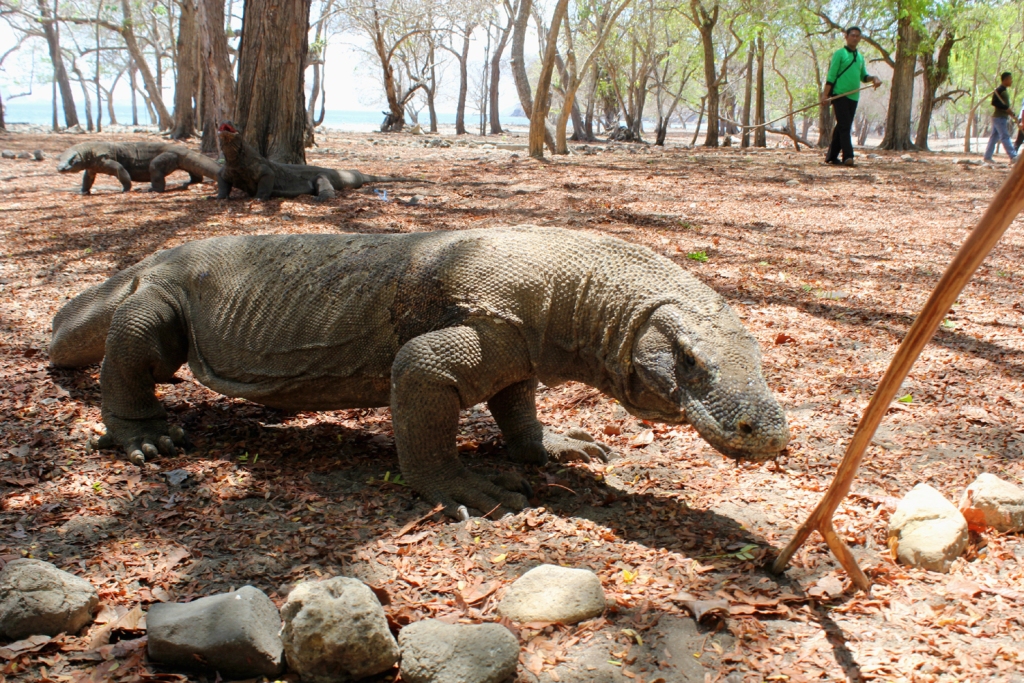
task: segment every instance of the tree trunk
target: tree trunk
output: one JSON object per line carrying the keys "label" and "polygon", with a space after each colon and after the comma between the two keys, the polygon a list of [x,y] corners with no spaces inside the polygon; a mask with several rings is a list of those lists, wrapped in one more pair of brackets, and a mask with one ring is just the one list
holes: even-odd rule
{"label": "tree trunk", "polygon": [[491,60],[489,103],[490,111],[490,133],[500,135],[503,131],[500,123],[499,108],[500,104],[499,95],[499,86],[501,66],[501,59],[514,23],[515,15],[511,15],[506,28],[501,31],[498,42]]}
{"label": "tree trunk", "polygon": [[123,19],[120,31],[129,54],[137,66],[142,77],[149,101],[156,111],[159,130],[169,130],[172,126],[173,120],[162,99],[162,94],[156,79],[151,71],[143,53],[137,42],[133,28],[133,20],[129,0],[121,0],[122,15]]}
{"label": "tree trunk", "polygon": [[743,108],[742,123],[744,127],[741,142],[741,148],[749,148],[750,144],[750,120],[754,74],[754,64],[755,48],[752,43],[748,50]]}
{"label": "tree trunk", "polygon": [[567,10],[568,0],[559,0],[555,8],[546,42],[544,55],[537,87],[533,110],[531,117],[529,137],[529,152],[531,157],[543,159],[545,139],[547,135],[547,116],[550,105],[550,94],[551,80],[555,65],[555,57],[557,50],[557,39],[561,24]]}
{"label": "tree trunk", "polygon": [[463,39],[463,44],[461,52],[458,56],[460,81],[457,105],[455,126],[457,135],[461,135],[466,134],[465,117],[466,102],[468,91],[468,54],[470,46],[470,35],[474,27],[467,24]]}
{"label": "tree trunk", "polygon": [[897,43],[896,54],[885,126],[885,134],[879,148],[887,150],[899,151],[916,149],[910,138],[915,73],[919,36],[913,22],[914,18],[908,14],[897,21]]}
{"label": "tree trunk", "polygon": [[949,75],[949,57],[956,40],[953,32],[945,31],[945,37],[939,48],[937,56],[930,50],[924,53],[920,57],[924,80],[924,89],[922,97],[917,134],[915,140],[915,145],[922,150],[928,150],[928,136],[932,114],[935,108],[937,91],[947,80]]}
{"label": "tree trunk", "polygon": [[93,133],[94,128],[93,117],[91,107],[91,98],[88,91],[87,81],[77,64],[77,60],[72,61],[72,71],[76,74],[78,82],[82,90],[84,101],[84,105],[86,117],[86,130]]}
{"label": "tree trunk", "polygon": [[196,9],[193,0],[179,0],[180,11],[177,44],[177,74],[175,84],[174,126],[169,137],[173,139],[183,139],[191,137],[195,134],[195,113],[193,101],[197,93],[198,67],[198,45],[196,27]]}
{"label": "tree trunk", "polygon": [[136,76],[136,68],[133,61],[131,62],[129,68],[129,75],[131,95],[132,123],[133,126],[138,126],[137,85]]}
{"label": "tree trunk", "polygon": [[304,147],[305,111],[303,81],[309,24],[310,0],[245,0],[242,36],[239,52],[235,115],[234,120],[245,141],[267,158],[282,163],[305,164]]}
{"label": "tree trunk", "polygon": [[708,123],[704,146],[709,147],[719,147],[719,98],[718,77],[715,62],[714,29],[718,19],[719,7],[716,3],[711,12],[707,12],[699,0],[691,0],[691,20],[698,29],[701,37],[705,83],[707,91],[706,113]]}
{"label": "tree trunk", "polygon": [[43,29],[47,42],[54,73],[54,80],[60,92],[66,127],[70,128],[79,124],[77,113],[70,82],[64,63],[59,43],[59,33],[56,21],[50,18],[54,16],[45,0],[37,0],[37,5],[41,16]]}
{"label": "tree trunk", "polygon": [[757,68],[755,115],[755,125],[760,126],[754,130],[754,147],[766,148],[766,131],[764,125],[766,123],[764,67],[765,47],[763,35],[759,34],[757,38],[757,52],[756,56]]}
{"label": "tree trunk", "polygon": [[206,153],[218,152],[218,145],[216,132],[219,125],[233,116],[235,107],[235,85],[232,66],[229,57],[225,21],[225,9],[223,0],[198,0],[196,8],[196,20],[202,72],[202,105],[201,110],[202,132],[201,150]]}
{"label": "tree trunk", "polygon": [[[531,129],[532,131],[533,96],[525,66],[524,49],[527,28],[532,6],[532,0],[522,0],[513,27],[513,37],[510,64],[521,107],[526,117],[531,119]],[[554,154],[555,148],[553,130],[545,124],[544,142]]]}
{"label": "tree trunk", "polygon": [[6,132],[6,129],[4,117],[4,113],[2,97],[2,93],[0,93],[0,131]]}

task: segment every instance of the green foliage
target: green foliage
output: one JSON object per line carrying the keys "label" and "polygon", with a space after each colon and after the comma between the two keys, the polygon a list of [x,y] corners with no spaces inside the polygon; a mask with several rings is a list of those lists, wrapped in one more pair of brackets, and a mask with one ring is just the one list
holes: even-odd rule
{"label": "green foliage", "polygon": [[700,251],[690,252],[685,255],[689,259],[703,263],[708,261],[709,258],[706,252],[702,250]]}

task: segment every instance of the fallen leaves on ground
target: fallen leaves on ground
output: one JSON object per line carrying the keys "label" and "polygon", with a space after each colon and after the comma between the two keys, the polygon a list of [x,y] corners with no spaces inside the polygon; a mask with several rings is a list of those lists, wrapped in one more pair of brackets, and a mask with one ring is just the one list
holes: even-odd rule
{"label": "fallen leaves on ground", "polygon": [[[185,601],[252,583],[280,604],[295,583],[345,574],[373,585],[394,629],[426,617],[468,622],[499,621],[494,607],[512,581],[540,561],[590,568],[600,575],[611,605],[605,616],[579,625],[507,624],[523,643],[521,681],[557,680],[595,647],[601,664],[643,683],[678,679],[683,657],[706,668],[709,681],[815,680],[988,681],[1024,668],[1024,542],[1015,535],[980,535],[948,576],[895,565],[886,549],[886,527],[895,502],[917,482],[927,481],[953,500],[983,470],[1019,483],[1023,477],[1024,242],[1019,219],[967,288],[911,373],[867,454],[852,496],[840,507],[834,525],[875,583],[871,594],[855,593],[818,537],[801,548],[784,578],[760,570],[819,500],[888,361],[964,236],[979,217],[1007,170],[959,165],[944,155],[921,155],[931,162],[909,164],[890,154],[863,160],[856,169],[822,167],[815,151],[657,148],[620,144],[540,163],[503,151],[458,144],[449,149],[427,148],[414,136],[329,135],[319,136],[309,162],[436,179],[438,185],[390,188],[389,196],[424,195],[414,206],[356,191],[323,205],[311,199],[213,202],[211,184],[161,194],[119,191],[116,181],[101,175],[90,198],[75,195],[78,179],[52,173],[52,157],[83,136],[10,136],[5,146],[44,149],[51,160],[39,165],[3,160],[0,190],[0,565],[24,555],[45,559],[94,583],[103,603],[100,619],[82,633],[31,646],[4,644],[0,681],[178,681],[186,678],[149,669],[138,615],[155,601]],[[84,441],[101,431],[97,366],[71,372],[48,366],[50,318],[67,299],[154,251],[208,236],[286,232],[383,233],[493,226],[522,222],[564,226],[639,242],[674,260],[724,296],[762,346],[767,380],[787,410],[794,439],[774,465],[735,464],[714,452],[690,427],[643,423],[592,389],[574,384],[541,388],[537,405],[543,422],[559,428],[581,426],[617,450],[614,460],[525,469],[505,459],[500,435],[483,405],[464,411],[457,439],[462,457],[473,469],[523,472],[535,487],[534,507],[512,518],[446,522],[399,479],[389,412],[385,408],[290,414],[218,395],[199,385],[185,367],[177,384],[159,386],[161,400],[196,445],[193,453],[135,468],[105,452],[85,453]],[[692,617],[722,615],[682,650],[666,629]]]}

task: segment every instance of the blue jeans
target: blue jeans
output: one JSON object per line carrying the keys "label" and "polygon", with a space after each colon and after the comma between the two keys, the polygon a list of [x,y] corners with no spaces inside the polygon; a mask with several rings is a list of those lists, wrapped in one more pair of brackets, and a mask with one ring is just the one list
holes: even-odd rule
{"label": "blue jeans", "polygon": [[1016,153],[1009,135],[1009,118],[992,117],[992,129],[986,152],[984,157],[987,162],[992,160],[997,144],[1001,142],[1004,148],[1013,162],[1016,158]]}

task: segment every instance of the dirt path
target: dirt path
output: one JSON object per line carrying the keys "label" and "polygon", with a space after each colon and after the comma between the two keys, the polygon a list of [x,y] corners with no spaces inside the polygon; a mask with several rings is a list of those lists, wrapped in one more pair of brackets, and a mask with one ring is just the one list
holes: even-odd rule
{"label": "dirt path", "polygon": [[[573,156],[542,163],[526,158],[521,139],[469,138],[470,144],[439,147],[430,136],[328,135],[309,163],[434,179],[436,186],[388,185],[386,200],[369,188],[321,205],[311,199],[214,202],[211,183],[160,195],[135,190],[123,196],[115,180],[101,175],[90,198],[75,194],[81,179],[53,172],[56,153],[85,136],[0,136],[3,148],[46,151],[47,162],[0,160],[0,562],[31,554],[90,578],[110,607],[188,599],[252,583],[279,601],[295,581],[345,573],[357,575],[387,594],[389,618],[398,626],[427,616],[493,621],[496,599],[511,580],[541,560],[588,567],[599,573],[614,604],[603,618],[574,627],[523,627],[521,681],[810,681],[815,680],[1024,681],[1024,541],[1018,536],[973,536],[969,553],[945,576],[894,565],[886,547],[886,527],[894,500],[924,480],[954,500],[982,470],[1019,483],[1024,479],[1024,293],[1024,237],[1019,220],[967,289],[904,385],[913,401],[894,405],[835,524],[876,582],[872,595],[855,594],[817,537],[798,553],[786,577],[772,577],[758,568],[769,548],[781,546],[822,494],[859,415],[903,334],[1007,170],[959,164],[949,155],[861,157],[855,169],[823,167],[817,152],[668,149],[623,145],[591,145]],[[51,317],[67,298],[158,249],[214,235],[295,232],[398,232],[481,227],[529,222],[609,233],[668,254],[728,298],[762,345],[768,378],[789,413],[794,441],[778,463],[738,467],[717,454],[689,429],[643,424],[585,385],[543,390],[539,406],[544,423],[599,433],[620,455],[609,465],[553,466],[527,473],[537,491],[537,507],[510,519],[453,524],[429,521],[400,537],[394,534],[429,508],[392,478],[397,468],[388,410],[286,414],[217,395],[191,381],[161,387],[164,403],[196,442],[193,454],[137,469],[104,453],[86,455],[81,445],[99,424],[98,366],[79,373],[51,369],[46,355]],[[0,665],[0,680],[154,680],[139,651],[119,652],[118,665],[82,658],[99,644],[93,631]],[[494,423],[482,408],[464,414],[459,448],[474,467],[508,469]],[[696,624],[682,600],[726,599],[732,612],[723,622]],[[187,469],[185,486],[171,486],[163,474]]]}

